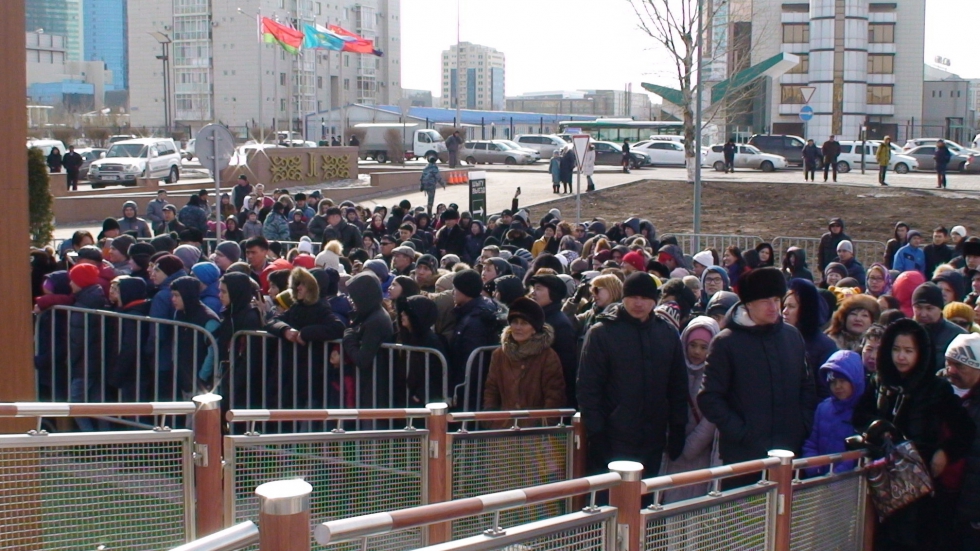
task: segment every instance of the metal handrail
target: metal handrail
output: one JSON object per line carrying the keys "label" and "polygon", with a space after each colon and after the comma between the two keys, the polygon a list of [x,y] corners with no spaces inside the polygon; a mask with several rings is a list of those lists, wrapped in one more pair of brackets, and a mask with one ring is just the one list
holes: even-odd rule
{"label": "metal handrail", "polygon": [[171,549],[170,551],[237,551],[251,545],[259,543],[259,528],[251,521],[245,521],[194,541]]}
{"label": "metal handrail", "polygon": [[771,469],[780,465],[780,458],[775,457],[768,458],[679,473],[654,477],[642,480],[642,493],[647,494],[662,490],[715,481],[736,476],[762,472]]}
{"label": "metal handrail", "polygon": [[588,493],[592,493],[615,487],[623,481],[619,473],[607,473],[587,477],[516,490],[488,494],[478,497],[460,499],[384,513],[378,513],[325,522],[317,526],[314,532],[317,542],[322,545],[438,523],[496,511],[567,498]]}
{"label": "metal handrail", "polygon": [[186,415],[195,413],[196,405],[192,402],[143,402],[121,403],[57,403],[35,402],[16,402],[12,403],[0,403],[0,417],[70,417],[115,416],[163,415]]}
{"label": "metal handrail", "polygon": [[431,416],[430,410],[423,408],[406,408],[404,409],[318,409],[274,410],[263,409],[251,410],[231,410],[226,413],[226,421],[231,422],[295,421],[364,420],[404,419],[423,418]]}
{"label": "metal handrail", "polygon": [[[482,396],[483,372],[483,363],[481,360],[480,378],[474,381],[473,365],[476,358],[481,357],[486,352],[491,352],[501,347],[498,345],[489,345],[475,348],[470,354],[465,365],[464,381],[454,387],[452,397],[454,404],[461,407],[465,411],[478,411],[481,405],[480,401]],[[471,407],[470,400],[470,385],[475,382],[477,386],[476,404]],[[457,397],[461,389],[463,392],[462,397]]]}
{"label": "metal handrail", "polygon": [[840,453],[795,459],[792,464],[794,470],[822,467],[837,464],[844,461],[858,461],[868,456],[867,450],[855,450]]}
{"label": "metal handrail", "polygon": [[460,412],[448,413],[448,422],[483,421],[515,420],[522,419],[532,419],[562,417],[562,418],[575,416],[576,410],[571,408],[562,408],[558,409],[524,410],[496,411],[468,412]]}

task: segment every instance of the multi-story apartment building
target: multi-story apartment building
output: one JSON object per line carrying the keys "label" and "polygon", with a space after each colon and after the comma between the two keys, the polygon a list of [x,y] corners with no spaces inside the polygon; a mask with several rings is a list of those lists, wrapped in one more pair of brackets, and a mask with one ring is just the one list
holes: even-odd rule
{"label": "multi-story apartment building", "polygon": [[493,48],[466,42],[462,42],[441,53],[442,107],[451,108],[459,107],[464,109],[501,110],[505,109],[505,55]]}
{"label": "multi-story apartment building", "polygon": [[[139,126],[162,126],[164,119],[163,94],[163,65],[156,57],[162,54],[162,46],[149,32],[162,33],[171,41],[172,107],[175,123],[196,129],[215,120],[234,127],[255,126],[302,131],[301,121],[309,114],[353,103],[374,104],[397,104],[401,94],[400,0],[342,0],[336,4],[312,0],[175,0],[171,2],[150,3],[129,16],[131,86],[130,99],[133,124]],[[384,52],[384,56],[308,50],[291,55],[275,44],[259,43],[258,18],[263,16],[300,29],[304,24],[337,25],[375,41],[375,47]]]}

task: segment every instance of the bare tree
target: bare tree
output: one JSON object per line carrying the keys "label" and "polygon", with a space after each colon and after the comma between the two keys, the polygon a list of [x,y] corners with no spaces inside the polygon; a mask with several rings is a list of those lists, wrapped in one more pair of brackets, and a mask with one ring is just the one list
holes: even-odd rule
{"label": "bare tree", "polygon": [[[729,82],[723,99],[704,109],[701,128],[696,128],[695,118],[698,65],[710,67],[715,63],[726,63],[726,78],[747,66],[750,45],[741,41],[750,41],[750,37],[742,37],[724,46],[710,43],[716,26],[725,24],[724,36],[730,36],[731,12],[737,12],[740,19],[751,21],[751,8],[745,8],[744,2],[728,0],[629,0],[637,17],[639,28],[649,36],[664,50],[671,61],[681,96],[678,108],[681,120],[684,124],[685,152],[687,160],[688,180],[693,182],[696,164],[701,156],[695,153],[695,135],[716,119],[727,122],[734,120],[746,109],[746,104],[756,87],[753,82]],[[702,90],[706,97],[710,97],[709,82],[702,81]]]}

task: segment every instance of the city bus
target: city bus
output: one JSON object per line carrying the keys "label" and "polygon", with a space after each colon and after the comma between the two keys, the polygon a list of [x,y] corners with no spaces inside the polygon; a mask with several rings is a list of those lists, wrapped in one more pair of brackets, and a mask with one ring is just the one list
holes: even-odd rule
{"label": "city bus", "polygon": [[593,140],[601,140],[617,142],[627,139],[632,142],[650,139],[651,135],[684,135],[684,126],[682,122],[674,121],[637,121],[630,119],[608,118],[601,118],[591,121],[563,121],[559,123],[560,132],[564,134],[572,130],[574,134],[580,132],[590,135]]}

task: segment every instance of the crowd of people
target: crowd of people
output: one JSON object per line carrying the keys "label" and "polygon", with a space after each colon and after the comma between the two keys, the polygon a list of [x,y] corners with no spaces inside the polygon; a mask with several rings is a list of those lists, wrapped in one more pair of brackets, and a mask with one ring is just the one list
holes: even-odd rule
{"label": "crowd of people", "polygon": [[[862,433],[873,420],[886,420],[916,445],[936,481],[936,492],[889,517],[878,532],[878,549],[978,549],[980,540],[980,340],[980,241],[961,226],[935,228],[925,248],[922,233],[899,221],[882,260],[864,268],[841,219],[833,218],[821,239],[814,271],[800,247],[778,252],[767,242],[750,249],[684,251],[672,237],[661,238],[649,220],[569,222],[554,208],[533,220],[528,210],[504,211],[483,223],[452,205],[438,205],[433,214],[406,201],[370,210],[348,201],[338,204],[317,194],[272,193],[242,181],[213,207],[199,194],[178,210],[161,192],[139,217],[136,203],[125,202],[120,219],[107,219],[98,237],[81,230],[60,248],[32,251],[33,283],[40,331],[71,326],[70,342],[51,345],[58,337],[43,333],[36,362],[41,381],[59,353],[71,368],[69,386],[46,392],[82,401],[94,386],[113,389],[131,400],[151,397],[133,383],[146,366],[177,382],[171,392],[187,394],[225,384],[264,389],[232,406],[377,407],[421,406],[429,401],[466,398],[486,409],[579,408],[588,435],[591,470],[603,471],[610,460],[639,460],[648,476],[761,458],[774,448],[809,456],[845,451],[845,438]],[[51,309],[57,305],[112,311],[201,327],[218,341],[219,357],[189,355],[189,349],[203,349],[200,332],[129,325],[87,327],[83,315]],[[262,367],[245,359],[263,356],[249,344],[231,347],[233,334],[245,330],[266,331],[282,344],[274,361]],[[382,348],[388,342],[439,350],[447,360],[447,373],[421,355],[392,355]],[[472,352],[494,345],[486,373],[466,371]],[[356,386],[335,368],[342,364],[386,384]],[[344,404],[324,397],[318,388],[349,388]],[[666,500],[682,499],[705,489],[693,487],[667,493]],[[225,365],[237,367],[243,380],[219,381]],[[108,366],[105,381],[84,369],[102,362]],[[725,481],[728,486],[755,482],[739,477]],[[444,374],[451,396],[441,396]]]}

